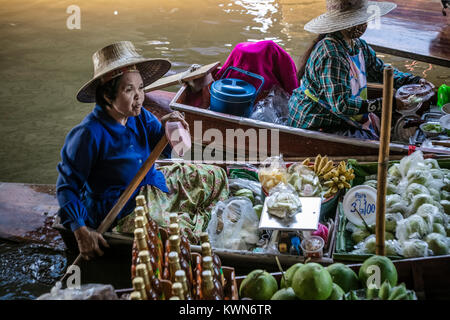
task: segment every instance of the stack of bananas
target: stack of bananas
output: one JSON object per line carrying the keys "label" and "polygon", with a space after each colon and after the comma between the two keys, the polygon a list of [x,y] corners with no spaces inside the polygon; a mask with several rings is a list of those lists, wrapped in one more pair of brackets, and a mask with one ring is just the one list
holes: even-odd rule
{"label": "stack of bananas", "polygon": [[310,165],[311,160],[309,158],[304,160],[302,164],[311,167],[320,179],[323,185],[328,189],[324,195],[324,199],[334,195],[340,190],[346,188],[351,188],[349,182],[354,179],[355,175],[353,169],[347,169],[345,161],[341,161],[337,167],[335,167],[333,161],[329,160],[327,156],[321,157],[323,156],[319,155],[315,158],[314,164]]}

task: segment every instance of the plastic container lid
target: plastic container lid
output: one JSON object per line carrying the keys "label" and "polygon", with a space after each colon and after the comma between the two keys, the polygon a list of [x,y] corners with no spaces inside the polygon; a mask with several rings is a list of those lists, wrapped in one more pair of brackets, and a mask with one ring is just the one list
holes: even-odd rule
{"label": "plastic container lid", "polygon": [[229,78],[219,80],[214,81],[211,87],[211,94],[215,97],[226,102],[247,102],[251,101],[254,97],[256,91],[255,87],[251,84],[241,79]]}
{"label": "plastic container lid", "polygon": [[352,188],[348,191],[344,197],[343,202],[343,207],[344,213],[348,220],[352,223],[358,226],[363,226],[364,224],[357,212],[358,210],[364,221],[369,225],[375,223],[376,219],[376,205],[377,191],[375,188],[365,185],[361,185]]}

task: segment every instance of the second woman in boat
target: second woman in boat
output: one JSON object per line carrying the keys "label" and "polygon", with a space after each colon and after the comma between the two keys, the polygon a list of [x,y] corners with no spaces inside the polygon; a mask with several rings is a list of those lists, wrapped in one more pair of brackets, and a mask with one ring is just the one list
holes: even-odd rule
{"label": "second woman in boat", "polygon": [[[394,3],[353,0],[327,0],[327,13],[320,16],[305,25],[305,30],[319,34],[301,59],[298,68],[298,76],[300,83],[300,87],[294,90],[289,102],[290,117],[289,122],[290,126],[368,139],[378,139],[379,135],[378,129],[382,105],[382,98],[369,99],[367,95],[367,82],[383,83],[383,71],[385,64],[377,57],[375,52],[365,41],[360,38],[366,30],[368,22],[372,15],[369,6],[377,6],[381,15],[388,13],[396,7]],[[398,88],[406,84],[419,83],[427,83],[423,78],[407,73],[403,73],[394,68],[394,87]]]}
{"label": "second woman in boat", "polygon": [[[69,132],[61,152],[61,161],[58,165],[57,196],[60,206],[59,215],[62,224],[73,231],[82,257],[86,259],[103,254],[98,243],[108,246],[102,235],[95,231],[143,164],[164,134],[164,124],[168,121],[180,121],[187,130],[189,126],[178,112],[173,112],[161,118],[161,122],[151,113],[143,108],[144,96],[144,87],[162,77],[170,68],[170,62],[163,59],[148,59],[139,55],[131,42],[125,41],[107,46],[93,54],[94,76],[77,94],[77,99],[81,102],[96,104],[92,112],[78,125]],[[152,185],[168,193],[165,177],[153,165],[139,186]],[[119,219],[131,213],[135,205],[135,197],[138,189],[116,218]],[[170,157],[170,146],[163,151],[165,156]]]}

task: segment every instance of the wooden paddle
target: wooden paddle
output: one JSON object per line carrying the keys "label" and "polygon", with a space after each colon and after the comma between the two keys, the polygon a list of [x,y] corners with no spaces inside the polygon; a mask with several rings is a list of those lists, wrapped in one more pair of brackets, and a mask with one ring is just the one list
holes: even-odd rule
{"label": "wooden paddle", "polygon": [[383,102],[381,123],[380,142],[378,161],[377,193],[376,208],[376,254],[383,256],[385,255],[385,212],[386,190],[387,186],[386,182],[387,178],[387,171],[389,159],[389,150],[391,126],[393,94],[393,70],[392,66],[388,66],[384,69],[383,90]]}

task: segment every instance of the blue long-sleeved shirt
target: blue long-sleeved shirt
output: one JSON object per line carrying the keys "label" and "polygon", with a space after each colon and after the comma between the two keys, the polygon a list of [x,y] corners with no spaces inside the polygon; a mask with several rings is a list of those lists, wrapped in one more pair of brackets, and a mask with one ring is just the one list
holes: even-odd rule
{"label": "blue long-sleeved shirt", "polygon": [[[68,227],[73,231],[83,226],[97,228],[117,201],[122,193],[131,181],[165,132],[161,124],[153,114],[143,108],[139,117],[129,117],[125,126],[119,123],[105,112],[100,106],[96,105],[93,111],[78,125],[69,132],[61,152],[61,161],[57,167],[59,174],[57,181],[57,197],[60,207],[59,214],[62,224]],[[164,176],[153,166],[139,186],[150,184],[157,187],[163,191],[168,192]],[[135,192],[117,218],[118,219],[132,212],[135,206],[135,197],[140,187]],[[169,145],[162,153],[169,158],[171,149]]]}

